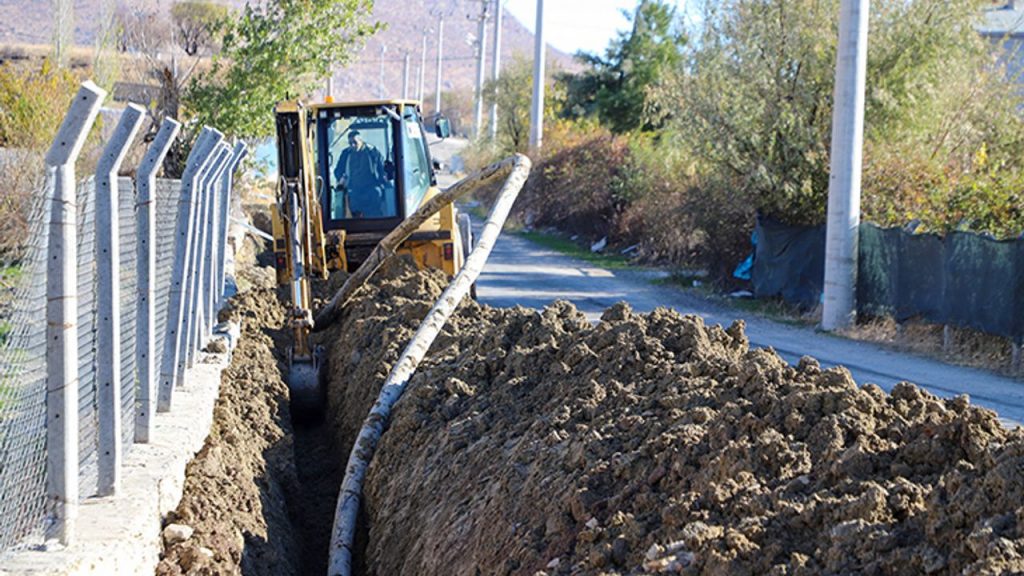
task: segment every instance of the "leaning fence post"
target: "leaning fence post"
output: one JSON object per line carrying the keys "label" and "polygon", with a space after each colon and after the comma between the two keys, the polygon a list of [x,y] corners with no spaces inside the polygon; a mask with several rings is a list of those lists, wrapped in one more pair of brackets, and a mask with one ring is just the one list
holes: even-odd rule
{"label": "leaning fence post", "polygon": [[138,338],[136,346],[139,391],[135,419],[135,440],[139,443],[148,443],[152,432],[152,414],[154,407],[154,392],[156,379],[155,352],[156,343],[155,328],[155,273],[156,251],[155,200],[156,174],[179,131],[181,124],[174,119],[166,118],[138,168],[136,180],[137,193],[136,200],[137,234],[137,258],[138,280],[137,316]]}
{"label": "leaning fence post", "polygon": [[216,292],[214,283],[216,266],[221,248],[219,244],[220,239],[219,228],[219,216],[220,212],[219,199],[219,185],[223,172],[227,168],[231,155],[231,147],[225,143],[218,158],[215,170],[211,173],[208,185],[210,216],[208,220],[208,233],[207,237],[205,267],[203,277],[205,298],[204,305],[206,336],[210,335],[212,328],[216,323]]}
{"label": "leaning fence post", "polygon": [[202,217],[205,204],[205,190],[203,183],[207,173],[211,169],[223,135],[218,131],[214,131],[214,138],[191,182],[192,188],[191,201],[192,207],[189,225],[191,231],[189,243],[189,257],[187,262],[183,301],[184,315],[180,329],[182,333],[182,350],[178,362],[178,368],[176,376],[177,386],[185,384],[186,369],[192,367],[195,354],[195,333],[198,323],[197,304],[198,275],[201,255]]}
{"label": "leaning fence post", "polygon": [[118,171],[143,119],[145,109],[130,103],[123,113],[97,164],[96,173],[96,231],[95,242],[97,258],[97,358],[96,369],[98,386],[97,395],[98,444],[97,449],[98,495],[105,496],[115,493],[119,487],[122,448],[121,421],[121,351],[119,194]]}
{"label": "leaning fence post", "polygon": [[209,158],[209,152],[224,138],[217,130],[208,127],[203,129],[187,159],[182,181],[181,194],[179,198],[175,240],[175,256],[169,295],[166,338],[161,363],[157,410],[163,412],[170,411],[174,386],[182,384],[184,379],[185,313],[185,303],[191,235],[195,210],[193,192],[197,185],[196,177]]}
{"label": "leaning fence post", "polygon": [[220,182],[222,203],[221,207],[220,232],[221,251],[219,254],[217,270],[218,274],[216,287],[218,308],[223,299],[225,292],[226,270],[226,250],[230,226],[231,189],[232,189],[233,174],[248,151],[245,143],[240,141],[235,143],[231,158]]}
{"label": "leaning fence post", "polygon": [[107,93],[88,80],[81,85],[46,156],[48,190],[52,195],[49,218],[47,272],[47,395],[46,399],[47,457],[46,471],[48,503],[55,520],[48,527],[46,536],[58,538],[64,545],[74,539],[74,523],[77,516],[79,495],[78,381],[77,288],[77,216],[75,163]]}
{"label": "leaning fence post", "polygon": [[193,231],[191,241],[192,247],[188,270],[188,282],[186,288],[186,303],[184,323],[185,328],[185,368],[192,368],[195,360],[196,334],[200,327],[201,322],[197,310],[197,301],[198,279],[201,262],[203,227],[206,200],[207,196],[205,182],[207,176],[217,156],[219,145],[213,148],[196,178],[197,184],[193,192],[195,205],[195,211],[192,220]]}
{"label": "leaning fence post", "polygon": [[193,277],[189,284],[189,321],[187,366],[192,367],[203,344],[202,340],[205,333],[205,286],[203,282],[204,271],[206,264],[209,235],[209,215],[211,211],[209,205],[210,195],[209,182],[222,156],[223,143],[219,143],[210,153],[210,161],[206,163],[198,179],[199,185],[197,189],[197,211],[195,220],[196,232],[193,239],[195,246],[192,271]]}

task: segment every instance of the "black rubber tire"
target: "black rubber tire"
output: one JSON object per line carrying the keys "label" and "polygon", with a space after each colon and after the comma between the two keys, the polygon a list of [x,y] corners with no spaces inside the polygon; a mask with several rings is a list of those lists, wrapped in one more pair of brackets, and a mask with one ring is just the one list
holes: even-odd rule
{"label": "black rubber tire", "polygon": [[[458,226],[462,246],[463,258],[463,265],[468,258],[474,246],[474,240],[471,225],[471,220],[469,214],[465,213],[458,213],[456,221]],[[477,286],[475,281],[470,288],[470,296],[474,301],[478,300],[477,295]]]}

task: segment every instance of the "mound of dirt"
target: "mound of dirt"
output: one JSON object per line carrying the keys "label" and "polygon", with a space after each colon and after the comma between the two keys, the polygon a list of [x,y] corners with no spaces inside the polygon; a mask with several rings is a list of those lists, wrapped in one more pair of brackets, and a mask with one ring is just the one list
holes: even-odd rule
{"label": "mound of dirt", "polygon": [[[758,574],[864,573],[999,574],[1024,571],[1024,433],[1003,430],[992,412],[970,406],[965,397],[942,401],[909,384],[899,384],[890,395],[873,385],[858,387],[844,369],[823,370],[810,357],[791,367],[770,350],[750,350],[741,322],[726,329],[666,310],[638,315],[622,304],[609,309],[595,326],[569,304],[557,303],[542,311],[489,309],[467,301],[446,327],[399,403],[367,476],[365,488],[366,574],[617,574],[621,573]],[[446,282],[438,273],[417,273],[407,261],[395,260],[349,306],[342,322],[329,333],[331,421],[343,460],[388,371]]]}
{"label": "mound of dirt", "polygon": [[233,299],[230,308],[221,317],[242,323],[242,337],[222,378],[220,394],[215,406],[214,423],[204,446],[187,467],[183,499],[166,520],[166,524],[182,524],[195,530],[184,542],[167,544],[156,574],[161,575],[192,574],[295,574],[301,570],[302,554],[301,534],[293,532],[289,504],[295,501],[296,473],[293,457],[291,426],[288,419],[287,391],[274,350],[284,350],[286,344],[280,331],[285,319],[284,310],[274,290],[264,289],[243,293]]}

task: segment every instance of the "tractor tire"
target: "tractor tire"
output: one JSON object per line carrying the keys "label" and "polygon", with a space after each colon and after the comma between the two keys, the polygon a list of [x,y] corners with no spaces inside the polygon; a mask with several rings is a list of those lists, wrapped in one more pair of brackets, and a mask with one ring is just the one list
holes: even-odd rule
{"label": "tractor tire", "polygon": [[[469,214],[460,212],[457,216],[457,222],[462,246],[463,260],[463,265],[468,258],[474,246],[474,240],[471,225],[471,220]],[[475,302],[477,299],[477,286],[475,281],[471,286],[470,291],[470,296]]]}

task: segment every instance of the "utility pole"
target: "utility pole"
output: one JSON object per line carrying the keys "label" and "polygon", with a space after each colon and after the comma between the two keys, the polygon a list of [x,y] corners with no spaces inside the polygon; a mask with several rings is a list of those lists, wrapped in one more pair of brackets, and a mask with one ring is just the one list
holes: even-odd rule
{"label": "utility pole", "polygon": [[858,241],[863,150],[864,112],[870,0],[841,0],[839,38],[835,78],[833,122],[827,227],[822,328],[830,331],[849,326],[855,318]]}
{"label": "utility pole", "polygon": [[473,137],[475,139],[479,139],[481,135],[483,124],[483,89],[485,77],[486,43],[486,24],[489,14],[489,4],[490,0],[481,0],[481,13],[479,18],[477,48],[477,75],[475,95],[475,107]]}
{"label": "utility pole", "polygon": [[417,100],[422,103],[425,95],[424,90],[427,45],[427,33],[425,30],[422,36],[421,58],[418,77]]}
{"label": "utility pole", "polygon": [[387,46],[382,43],[380,51],[380,67],[378,91],[378,97],[382,99],[385,98],[384,80],[385,74],[385,66],[384,57],[387,50]]}
{"label": "utility pole", "polygon": [[438,23],[437,52],[436,69],[435,101],[434,110],[435,114],[441,114],[442,94],[442,67],[443,45],[444,16],[440,15]]}
{"label": "utility pole", "polygon": [[[501,43],[502,21],[503,11],[502,0],[494,0],[495,6],[494,45],[492,68],[492,80],[493,78],[496,94],[498,89],[498,82],[500,76]],[[497,98],[491,103],[490,116],[489,135],[491,142],[495,142],[497,137],[498,115],[498,109]]]}
{"label": "utility pole", "polygon": [[403,74],[402,97],[404,100],[409,98],[410,56],[410,55],[407,51],[404,55]]}
{"label": "utility pole", "polygon": [[534,82],[531,114],[530,151],[536,154],[542,149],[543,128],[545,65],[545,46],[543,24],[543,0],[537,0],[535,40]]}

